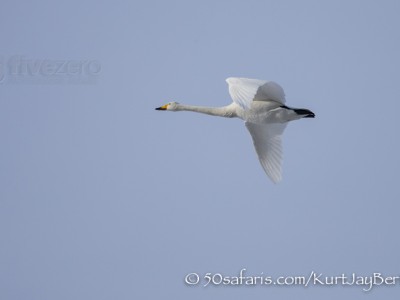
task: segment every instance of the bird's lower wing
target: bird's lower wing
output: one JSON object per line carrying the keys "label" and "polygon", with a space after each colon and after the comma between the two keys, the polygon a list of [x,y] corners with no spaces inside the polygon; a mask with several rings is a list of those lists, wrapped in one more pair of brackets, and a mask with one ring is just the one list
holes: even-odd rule
{"label": "bird's lower wing", "polygon": [[258,124],[247,122],[245,124],[250,133],[252,137],[255,148],[260,162],[263,168],[266,173],[274,183],[279,182],[282,178],[282,144],[281,137],[285,128],[286,128],[287,123],[262,124]]}

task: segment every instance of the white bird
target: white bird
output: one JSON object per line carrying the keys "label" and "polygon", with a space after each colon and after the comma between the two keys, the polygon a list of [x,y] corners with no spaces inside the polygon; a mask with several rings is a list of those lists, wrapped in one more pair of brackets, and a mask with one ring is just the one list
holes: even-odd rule
{"label": "white bird", "polygon": [[208,107],[185,105],[175,102],[171,102],[155,109],[157,110],[182,111],[191,111],[210,115],[230,118],[237,117],[245,121],[245,125],[251,134],[256,152],[260,162],[264,170],[271,180],[275,183],[279,182],[282,178],[282,144],[281,137],[288,122],[302,118],[314,118],[315,114],[311,111],[307,109],[303,109],[291,108],[285,105],[285,95],[281,86],[272,81],[244,78],[238,78],[233,77],[225,79],[229,86],[229,92],[233,100],[232,104],[222,107]]}

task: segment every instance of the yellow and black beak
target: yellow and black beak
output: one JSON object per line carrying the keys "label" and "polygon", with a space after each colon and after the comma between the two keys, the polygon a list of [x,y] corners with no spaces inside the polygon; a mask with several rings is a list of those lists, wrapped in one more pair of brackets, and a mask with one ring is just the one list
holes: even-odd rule
{"label": "yellow and black beak", "polygon": [[168,104],[164,105],[160,107],[154,109],[156,110],[167,110]]}

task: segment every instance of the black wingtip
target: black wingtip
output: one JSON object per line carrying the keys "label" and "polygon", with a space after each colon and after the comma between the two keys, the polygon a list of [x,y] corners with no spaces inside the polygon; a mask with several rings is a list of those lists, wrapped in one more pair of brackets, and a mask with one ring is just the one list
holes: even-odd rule
{"label": "black wingtip", "polygon": [[304,116],[304,118],[315,118],[315,114],[312,112]]}
{"label": "black wingtip", "polygon": [[297,114],[302,116],[304,118],[315,118],[315,114],[311,111],[307,109],[294,109],[294,110]]}

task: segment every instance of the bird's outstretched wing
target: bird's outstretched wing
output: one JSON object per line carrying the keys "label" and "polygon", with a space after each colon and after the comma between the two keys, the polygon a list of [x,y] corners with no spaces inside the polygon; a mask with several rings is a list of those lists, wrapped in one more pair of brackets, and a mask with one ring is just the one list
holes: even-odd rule
{"label": "bird's outstretched wing", "polygon": [[276,101],[283,104],[285,103],[285,95],[282,87],[278,84],[272,81],[268,81],[256,79],[242,78],[231,77],[226,79],[229,86],[229,92],[234,102],[244,109],[249,109],[252,101],[257,100],[261,101],[264,100],[271,100]]}
{"label": "bird's outstretched wing", "polygon": [[279,182],[282,178],[282,144],[281,137],[285,128],[287,123],[259,124],[245,122],[245,124],[250,133],[252,137],[255,148],[260,162],[263,168],[266,173],[274,183]]}

